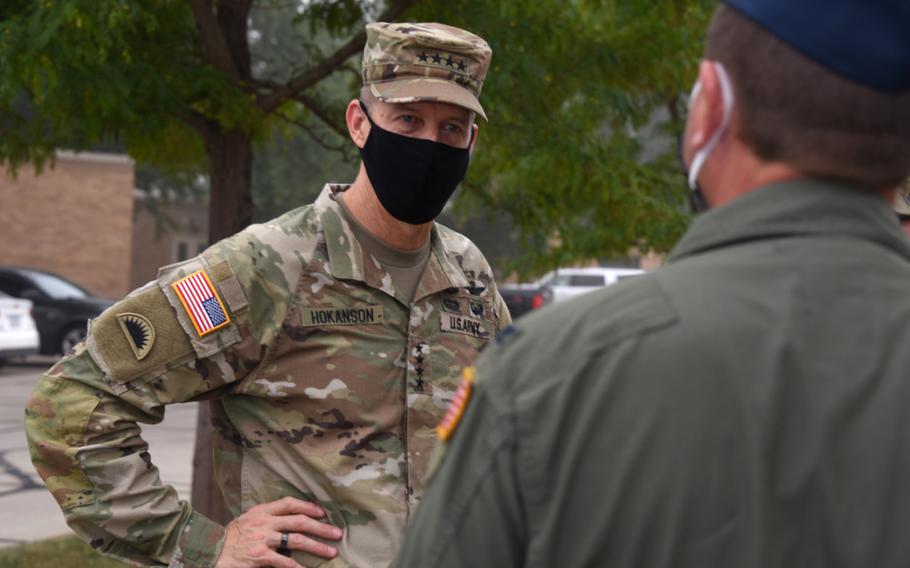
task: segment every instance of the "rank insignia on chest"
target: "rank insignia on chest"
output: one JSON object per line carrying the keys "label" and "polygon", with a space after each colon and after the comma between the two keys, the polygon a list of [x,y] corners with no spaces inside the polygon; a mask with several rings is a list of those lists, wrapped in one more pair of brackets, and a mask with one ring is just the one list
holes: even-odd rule
{"label": "rank insignia on chest", "polygon": [[473,367],[468,367],[464,369],[461,383],[444,417],[436,429],[438,437],[444,442],[449,440],[454,432],[464,413],[473,391],[474,371]]}
{"label": "rank insignia on chest", "polygon": [[230,324],[231,320],[223,303],[205,270],[199,270],[173,283],[172,288],[180,300],[189,318],[200,337],[207,335]]}

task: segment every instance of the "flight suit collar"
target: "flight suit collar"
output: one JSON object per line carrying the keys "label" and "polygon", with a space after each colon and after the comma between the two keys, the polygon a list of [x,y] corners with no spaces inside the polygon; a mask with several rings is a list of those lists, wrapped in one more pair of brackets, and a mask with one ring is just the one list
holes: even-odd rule
{"label": "flight suit collar", "polygon": [[[334,278],[359,281],[395,296],[395,291],[390,289],[382,280],[380,271],[375,269],[374,263],[365,258],[365,253],[344,216],[334,196],[350,187],[350,184],[326,184],[316,201],[315,206],[325,238],[329,262],[329,270]],[[414,301],[447,289],[468,287],[469,283],[453,252],[448,250],[437,224],[434,224],[431,230],[431,254],[416,290]]]}
{"label": "flight suit collar", "polygon": [[849,236],[879,243],[910,260],[910,245],[897,222],[889,202],[873,192],[849,184],[817,179],[804,179],[773,184],[752,191],[726,205],[709,211],[699,216],[668,257],[669,263],[707,251],[753,240],[812,235]]}

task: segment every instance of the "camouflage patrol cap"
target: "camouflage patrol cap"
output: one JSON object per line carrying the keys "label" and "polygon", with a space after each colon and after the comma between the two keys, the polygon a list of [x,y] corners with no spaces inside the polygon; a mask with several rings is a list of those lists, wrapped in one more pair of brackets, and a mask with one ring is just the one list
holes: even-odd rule
{"label": "camouflage patrol cap", "polygon": [[893,206],[895,213],[901,216],[910,216],[910,179],[908,179],[899,187],[895,193],[895,196]]}
{"label": "camouflage patrol cap", "polygon": [[383,102],[396,103],[431,101],[450,103],[475,112],[486,120],[486,115],[478,100],[493,52],[485,40],[464,30],[439,23],[380,23],[366,25],[367,37],[362,64],[363,86],[369,86],[372,94]]}

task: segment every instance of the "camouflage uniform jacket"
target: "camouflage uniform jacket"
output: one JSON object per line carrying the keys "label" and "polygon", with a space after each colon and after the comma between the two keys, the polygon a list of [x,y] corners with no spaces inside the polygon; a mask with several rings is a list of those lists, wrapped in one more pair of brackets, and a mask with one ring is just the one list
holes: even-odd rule
{"label": "camouflage uniform jacket", "polygon": [[[167,404],[210,398],[218,401],[212,420],[218,481],[235,516],[255,505],[290,495],[317,502],[328,511],[329,521],[345,530],[337,558],[329,562],[295,552],[295,560],[309,566],[386,566],[393,560],[410,514],[423,492],[428,459],[436,441],[435,430],[458,386],[461,371],[510,319],[482,253],[466,238],[438,224],[432,229],[431,255],[412,302],[401,299],[381,265],[356,243],[333,195],[345,187],[329,185],[315,203],[221,241],[193,260],[160,269],[158,279],[139,289],[91,322],[87,342],[49,371],[36,388],[26,410],[26,426],[33,462],[64,512],[69,525],[105,554],[136,563],[190,567],[213,566],[220,552],[224,528],[196,512],[161,482],[136,424],[160,422]],[[203,335],[177,285],[201,269],[216,293],[226,319]]]}

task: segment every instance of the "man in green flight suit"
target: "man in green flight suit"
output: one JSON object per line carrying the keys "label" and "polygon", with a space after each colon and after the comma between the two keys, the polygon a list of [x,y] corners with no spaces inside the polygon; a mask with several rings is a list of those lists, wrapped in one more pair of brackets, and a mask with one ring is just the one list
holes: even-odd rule
{"label": "man in green flight suit", "polygon": [[[465,174],[478,131],[474,115],[486,117],[478,99],[492,53],[485,40],[468,32],[442,24],[368,24],[361,97],[348,105],[346,117],[350,135],[362,154],[361,172],[351,186],[328,184],[315,203],[221,241],[193,260],[161,269],[158,277],[91,322],[87,341],[55,365],[38,384],[26,410],[26,429],[34,463],[74,529],[102,553],[137,564],[182,567],[383,567],[393,560],[411,512],[423,494],[428,459],[436,443],[434,430],[456,392],[461,372],[510,320],[485,258],[467,238],[433,222]],[[212,419],[217,480],[235,518],[226,528],[205,518],[161,482],[137,424],[161,421],[165,405],[201,399],[218,400]]]}
{"label": "man in green flight suit", "polygon": [[682,154],[691,185],[709,211],[698,217],[660,270],[525,318],[482,356],[440,430],[447,450],[410,528],[396,565],[410,567],[492,567],[807,568],[910,567],[910,336],[910,246],[890,208],[895,189],[910,172],[910,2],[857,0],[726,0],[715,13],[685,129]]}

